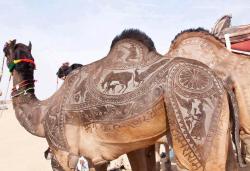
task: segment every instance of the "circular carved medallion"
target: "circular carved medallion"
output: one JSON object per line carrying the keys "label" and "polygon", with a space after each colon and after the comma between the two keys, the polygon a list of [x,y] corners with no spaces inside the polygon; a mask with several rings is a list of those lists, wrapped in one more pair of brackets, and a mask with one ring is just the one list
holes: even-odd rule
{"label": "circular carved medallion", "polygon": [[202,67],[197,65],[180,63],[175,66],[170,73],[170,78],[174,78],[170,82],[175,85],[174,86],[175,90],[186,97],[192,96],[192,97],[196,96],[198,98],[209,95],[212,95],[217,92],[214,89],[214,80],[216,79],[211,71],[205,67]]}
{"label": "circular carved medallion", "polygon": [[180,71],[178,77],[178,82],[180,83],[179,85],[183,87],[183,88],[197,90],[201,91],[206,89],[210,87],[208,86],[211,86],[208,73],[198,68],[193,68],[187,67],[189,68],[185,68]]}

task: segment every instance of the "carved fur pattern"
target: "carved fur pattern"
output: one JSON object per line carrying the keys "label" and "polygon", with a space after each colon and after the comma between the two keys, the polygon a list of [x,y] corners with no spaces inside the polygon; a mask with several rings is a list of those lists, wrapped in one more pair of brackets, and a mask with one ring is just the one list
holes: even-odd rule
{"label": "carved fur pattern", "polygon": [[[170,122],[170,127],[174,137],[173,141],[180,142],[184,157],[191,163],[194,170],[204,167],[201,161],[205,161],[209,153],[212,141],[212,139],[218,130],[218,123],[220,115],[220,111],[222,103],[223,92],[221,90],[223,85],[212,74],[206,67],[200,67],[187,62],[183,63],[177,60],[175,65],[170,69],[167,84],[168,89],[167,93],[169,97],[171,106],[173,110],[169,116]],[[205,107],[207,112],[204,112]]]}
{"label": "carved fur pattern", "polygon": [[[66,123],[69,124],[77,124],[85,126],[87,130],[91,127],[90,124],[94,124],[91,126],[96,128],[96,124],[102,124],[104,125],[103,129],[106,130],[112,130],[116,128],[119,128],[127,126],[134,127],[153,118],[160,111],[164,109],[164,104],[160,102],[163,98],[160,98],[152,105],[146,108],[141,104],[142,105],[137,104],[133,105],[125,105],[121,107],[120,108],[124,109],[120,109],[117,107],[112,110],[106,110],[108,109],[104,106],[97,107],[94,111],[92,107],[91,109],[86,110],[77,110],[67,111],[66,119]],[[104,127],[109,127],[109,129],[108,129]],[[124,110],[124,112],[120,112],[118,111],[123,111]],[[127,113],[132,113],[130,114],[125,114]]]}
{"label": "carved fur pattern", "polygon": [[30,116],[29,118],[29,113],[25,113],[21,111],[20,111],[18,115],[16,115],[16,116],[20,123],[26,130],[32,134],[35,134],[35,129],[30,119],[29,120]]}
{"label": "carved fur pattern", "polygon": [[[212,35],[205,31],[199,29],[191,31],[189,30],[185,31],[179,34],[172,43],[169,53],[172,56],[181,56],[198,60],[208,65],[224,80],[231,78],[233,83],[232,87],[237,98],[237,100],[240,106],[239,110],[240,126],[244,133],[246,137],[250,134],[249,120],[250,106],[250,93],[249,88],[250,80],[248,76],[250,74],[250,70],[248,69],[250,65],[250,60],[249,56],[233,53],[227,50],[224,43],[217,39]],[[225,34],[220,34],[223,35],[223,39]],[[242,140],[244,141],[243,135]]]}
{"label": "carved fur pattern", "polygon": [[[120,94],[119,92],[113,95],[107,95],[105,94],[103,89],[99,86],[97,85],[101,83],[95,83],[91,77],[89,77],[87,85],[88,91],[92,94],[95,99],[102,102],[106,102],[120,104],[130,102],[151,90],[153,87],[157,86],[157,83],[160,82],[159,77],[163,71],[164,69],[164,71],[168,69],[168,60],[164,59],[161,60],[159,60],[154,64],[153,64],[146,69],[144,69],[145,71],[149,68],[151,72],[148,72],[147,78],[146,75],[143,82],[143,83],[145,83],[140,86],[138,86],[131,84],[127,93]],[[154,66],[154,69],[151,68],[151,66]],[[163,69],[162,67],[166,66]],[[162,68],[162,70],[158,69]]]}
{"label": "carved fur pattern", "polygon": [[47,140],[50,145],[50,146],[54,147],[58,149],[64,150],[68,150],[68,144],[67,140],[65,136],[65,116],[66,116],[65,112],[62,111],[63,106],[65,103],[65,102],[70,95],[70,89],[80,71],[81,70],[77,70],[69,76],[70,78],[62,88],[63,88],[65,93],[62,99],[61,96],[56,103],[61,104],[63,105],[56,105],[51,107],[48,112],[46,116],[45,124],[44,124]]}
{"label": "carved fur pattern", "polygon": [[[127,126],[135,127],[148,120],[152,119],[155,115],[150,108],[161,105],[163,103],[157,103],[162,95],[164,90],[167,89],[167,95],[173,108],[175,114],[170,115],[170,124],[175,140],[181,142],[184,157],[192,164],[194,169],[204,167],[201,161],[205,161],[208,154],[212,139],[216,133],[216,129],[218,124],[218,119],[221,107],[222,93],[222,86],[215,77],[211,76],[213,74],[206,66],[191,60],[187,61],[182,58],[177,58],[170,61],[159,56],[157,60],[150,64],[144,65],[144,67],[138,65],[135,67],[136,62],[134,62],[133,67],[122,67],[116,70],[107,65],[100,66],[98,62],[87,66],[83,72],[70,75],[65,84],[64,97],[61,105],[58,110],[54,109],[48,115],[50,121],[55,124],[48,123],[46,128],[54,131],[49,134],[50,143],[57,148],[65,150],[68,146],[64,131],[65,124],[77,124],[82,125],[89,131],[101,129],[108,132]],[[135,71],[136,67],[141,69],[137,76],[141,75],[144,82],[136,85],[132,83],[132,75],[124,82],[123,74]],[[120,93],[118,89],[114,88],[114,94],[110,95],[105,87],[117,84],[122,88],[121,83],[126,86],[126,90]],[[185,111],[189,111],[190,116],[185,115]],[[210,112],[204,113],[205,109]],[[165,88],[161,87],[166,84]],[[178,124],[175,126],[171,123]],[[107,76],[111,73],[112,76]],[[199,132],[200,129],[204,131]]]}
{"label": "carved fur pattern", "polygon": [[[99,64],[88,66],[85,70],[85,76],[76,78],[73,88],[69,92],[70,95],[65,104],[62,110],[66,112],[66,124],[75,124],[84,125],[87,130],[95,129],[99,126],[103,130],[111,131],[125,126],[135,127],[148,120],[154,117],[154,112],[152,112],[152,108],[156,107],[159,112],[158,101],[162,100],[161,96],[163,93],[162,88],[160,88],[161,80],[165,80],[164,76],[167,72],[164,70],[168,70],[168,59],[161,58],[158,56],[154,55],[154,58],[159,58],[152,63],[145,65],[140,70],[144,80],[142,85],[136,85],[130,84],[129,91],[128,93],[109,95],[105,93],[105,89],[102,89],[102,83],[105,82],[105,86],[109,80],[109,82],[115,78],[104,79],[100,79],[102,73],[105,69],[105,65],[100,67]],[[127,69],[121,70],[120,68],[119,73],[122,76],[115,76],[117,82],[121,78]],[[110,66],[106,66],[112,72],[112,68]],[[95,72],[97,68],[101,68],[100,71]],[[115,122],[118,124],[110,124]],[[127,121],[126,125],[122,124],[126,122]],[[161,67],[163,70],[159,71]],[[162,108],[164,107],[160,102]],[[149,97],[148,94],[152,94]],[[97,123],[102,125],[101,127]],[[78,96],[79,98],[74,98]]]}
{"label": "carved fur pattern", "polygon": [[[20,123],[26,130],[32,134],[35,134],[36,131],[34,127],[30,116],[31,116],[33,112],[35,112],[37,111],[23,112],[23,108],[28,108],[29,106],[33,101],[31,100],[34,95],[29,93],[27,93],[27,94],[21,97],[17,98],[13,100],[13,105],[21,105],[20,107],[16,109],[18,111],[16,115],[17,118]],[[26,104],[28,105],[25,105]]]}
{"label": "carved fur pattern", "polygon": [[[138,65],[142,66],[148,63],[149,62],[143,59],[145,58],[147,51],[148,50],[142,47],[144,46],[135,41],[126,39],[127,40],[122,40],[117,43],[112,49],[108,56],[112,62],[112,68],[115,69],[127,69],[132,67],[136,65],[137,66],[139,62],[142,62]],[[114,56],[116,56],[115,60],[111,58]],[[108,62],[107,65],[109,65]]]}

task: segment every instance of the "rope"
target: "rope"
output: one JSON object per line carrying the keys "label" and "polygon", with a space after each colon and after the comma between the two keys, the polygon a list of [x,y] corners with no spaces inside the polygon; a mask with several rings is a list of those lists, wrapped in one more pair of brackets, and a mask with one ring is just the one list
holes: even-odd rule
{"label": "rope", "polygon": [[21,88],[30,84],[32,84],[36,82],[36,80],[25,80],[15,85],[12,89],[12,93],[19,90]]}
{"label": "rope", "polygon": [[1,69],[0,76],[0,83],[2,79],[3,71],[4,67],[5,57],[3,57]]}
{"label": "rope", "polygon": [[58,77],[57,76],[56,86],[56,90],[58,90],[58,83],[59,85],[58,81]]}
{"label": "rope", "polygon": [[16,97],[22,94],[26,95],[28,90],[30,90],[34,89],[34,87],[30,87],[21,92],[11,96],[12,98],[15,97]]}
{"label": "rope", "polygon": [[8,93],[9,87],[11,81],[12,75],[10,75],[7,87],[7,89],[4,100],[6,101]]}
{"label": "rope", "polygon": [[[5,103],[6,102],[8,93],[9,87],[11,81],[12,75],[10,75],[7,87],[6,93],[4,99]],[[0,117],[1,118],[3,114],[4,110],[1,110]]]}

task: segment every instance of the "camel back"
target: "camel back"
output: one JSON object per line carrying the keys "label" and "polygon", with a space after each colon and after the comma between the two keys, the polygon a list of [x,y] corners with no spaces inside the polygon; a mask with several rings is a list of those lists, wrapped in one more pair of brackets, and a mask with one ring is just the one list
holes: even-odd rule
{"label": "camel back", "polygon": [[[48,117],[48,121],[46,125],[47,129],[52,130],[53,128],[57,129],[58,135],[54,136],[52,133],[49,135],[51,143],[62,149],[67,147],[67,143],[64,137],[59,135],[64,135],[64,123],[82,125],[89,131],[101,123],[101,130],[111,131],[117,129],[128,126],[134,128],[142,123],[152,119],[157,115],[164,116],[165,112],[163,98],[163,92],[157,77],[159,69],[166,65],[170,61],[158,54],[148,39],[146,44],[140,40],[122,36],[121,40],[113,41],[110,51],[107,56],[100,60],[75,70],[68,76],[58,93],[64,92],[64,98],[57,99],[57,104],[61,104],[51,111],[59,111],[49,113]],[[161,137],[167,128],[162,128],[161,132],[154,131],[151,136]],[[55,142],[61,137],[60,144]],[[165,124],[166,119],[162,118],[161,121]],[[54,126],[53,122],[56,122],[58,128]],[[164,124],[158,124],[162,126]]]}
{"label": "camel back", "polygon": [[[154,52],[145,53],[148,59],[152,58],[152,62],[143,64],[134,62],[131,66],[126,65],[121,68],[121,63],[117,63],[117,57],[112,49],[108,56],[101,60],[79,70],[74,71],[65,82],[66,87],[70,87],[65,90],[65,101],[63,102],[62,111],[58,116],[62,122],[59,125],[71,124],[84,126],[86,130],[92,132],[96,130],[103,132],[102,137],[109,134],[109,139],[116,137],[112,142],[122,143],[127,142],[119,140],[127,132],[120,130],[131,128],[130,130],[138,131],[137,137],[133,139],[128,139],[130,143],[155,136],[154,141],[166,132],[166,118],[163,117],[168,109],[169,113],[168,118],[170,121],[170,126],[174,136],[174,142],[180,149],[185,151],[184,157],[190,162],[194,163],[196,168],[202,167],[203,162],[207,159],[211,145],[220,116],[222,102],[223,90],[221,83],[210,69],[206,66],[197,61],[180,58],[176,58],[170,61]],[[151,120],[155,120],[155,127],[150,128],[150,134],[143,134],[148,131],[141,125],[153,122]],[[124,40],[117,46],[133,42],[133,40]],[[194,73],[199,80],[193,82],[190,79]],[[168,104],[166,110],[163,98]],[[121,133],[118,139],[117,135],[117,131]],[[113,85],[115,88],[106,89]],[[50,136],[51,141],[56,137]],[[61,135],[65,134],[61,129]],[[115,65],[110,61],[114,60]]]}
{"label": "camel back", "polygon": [[[64,97],[60,103],[58,110],[52,109],[59,112],[50,112],[46,121],[46,129],[53,130],[57,130],[58,135],[52,133],[48,135],[50,143],[58,148],[67,149],[68,145],[64,130],[66,124],[83,126],[86,131],[98,135],[96,138],[103,143],[119,144],[131,144],[145,141],[145,146],[152,144],[161,136],[165,133],[168,128],[166,114],[168,110],[168,118],[175,147],[182,151],[181,155],[197,169],[204,167],[204,163],[208,158],[212,142],[215,136],[221,114],[224,92],[223,87],[221,82],[207,66],[195,60],[180,58],[176,58],[171,60],[163,57],[153,50],[150,51],[148,47],[140,41],[128,38],[124,38],[113,45],[110,51],[106,57],[98,61],[75,70],[70,74],[59,91],[64,92]],[[53,122],[58,123],[58,127],[54,126]],[[54,143],[60,138],[62,141]],[[137,145],[131,145],[136,149]]]}
{"label": "camel back", "polygon": [[172,42],[168,52],[165,56],[173,58],[173,57],[180,56],[187,58],[194,59],[202,62],[211,67],[214,69],[215,64],[216,66],[229,58],[233,58],[233,54],[228,51],[223,43],[217,38],[213,35],[211,34],[207,31],[201,28],[197,28],[199,29],[192,29],[186,30],[178,34]]}
{"label": "camel back", "polygon": [[[74,85],[70,86],[70,94],[74,94],[65,101],[65,110],[74,110],[74,108],[84,110],[85,115],[84,124],[101,121],[111,121],[110,119],[117,121],[129,118],[131,114],[130,110],[133,111],[133,116],[142,113],[160,100],[160,93],[159,87],[156,91],[155,89],[158,85],[152,83],[157,79],[154,77],[158,72],[161,67],[168,63],[169,60],[164,58],[155,51],[151,51],[143,44],[136,40],[130,39],[122,39],[114,45],[106,57],[81,69],[76,71],[66,82],[66,84],[74,81]],[[91,117],[90,118],[85,114],[90,112]],[[96,113],[103,113],[99,116],[93,115]],[[139,104],[133,105],[133,104],[135,100]],[[122,111],[122,112],[114,114],[115,111]],[[147,94],[147,93],[149,93],[149,98]]]}

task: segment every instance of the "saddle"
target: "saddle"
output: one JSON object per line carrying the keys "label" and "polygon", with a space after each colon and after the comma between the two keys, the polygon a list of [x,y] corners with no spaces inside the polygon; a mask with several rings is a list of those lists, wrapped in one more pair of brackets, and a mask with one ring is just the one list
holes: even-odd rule
{"label": "saddle", "polygon": [[231,18],[233,18],[229,15],[225,15],[218,20],[212,30],[211,33],[217,37],[223,42],[225,43],[228,50],[232,52],[248,55],[250,55],[250,24],[237,26],[231,26]]}

